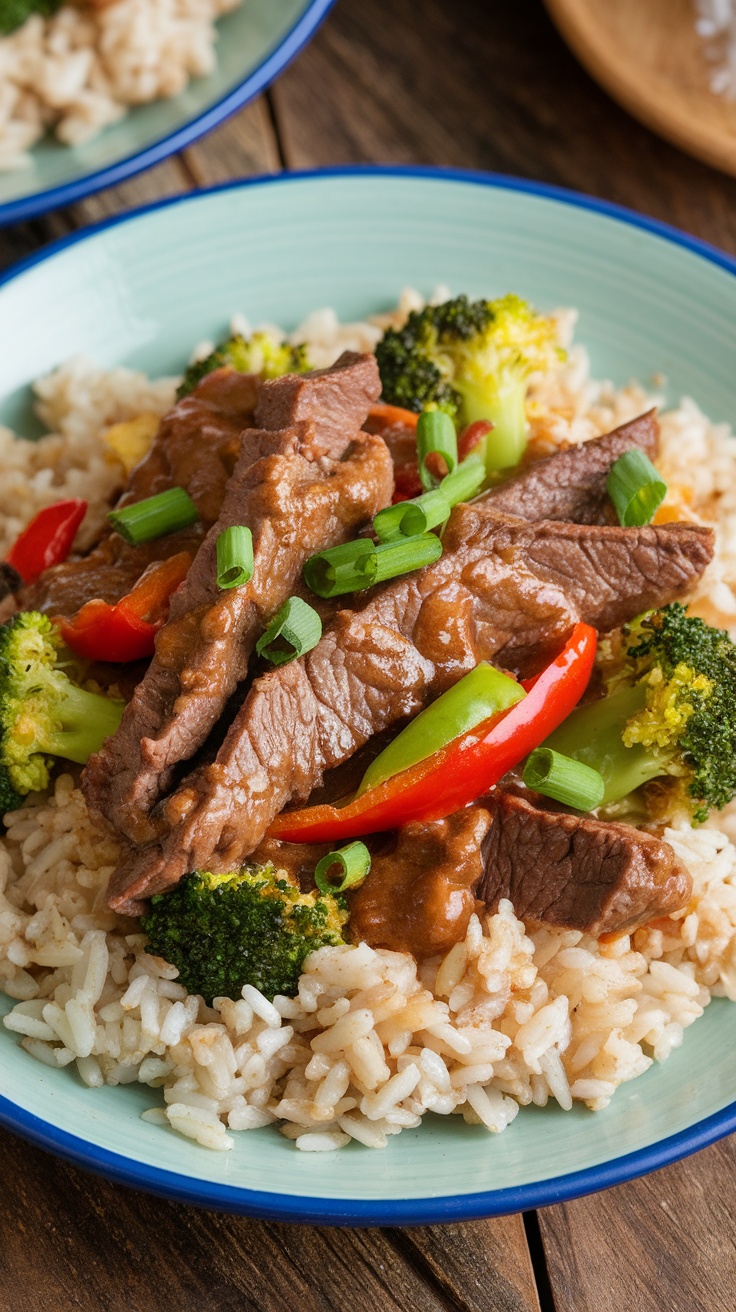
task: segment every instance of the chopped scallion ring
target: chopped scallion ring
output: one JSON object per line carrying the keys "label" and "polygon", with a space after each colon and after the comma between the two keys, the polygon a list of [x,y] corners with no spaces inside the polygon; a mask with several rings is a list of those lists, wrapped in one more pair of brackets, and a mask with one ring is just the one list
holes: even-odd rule
{"label": "chopped scallion ring", "polygon": [[375,544],[369,539],[365,538],[342,544],[315,554],[306,561],[303,572],[305,580],[312,591],[323,598],[329,598],[369,587],[374,582],[375,564]]}
{"label": "chopped scallion ring", "polygon": [[299,597],[292,596],[281,607],[257,642],[256,647],[257,654],[268,660],[275,665],[280,665],[305,654],[317,645],[322,635],[322,622],[316,611]]}
{"label": "chopped scallion ring", "polygon": [[486,478],[485,464],[478,455],[469,455],[455,469],[442,480],[439,490],[451,507],[461,502],[468,501],[480,491]]}
{"label": "chopped scallion ring", "polygon": [[457,436],[454,423],[447,414],[441,411],[424,411],[419,417],[417,425],[417,452],[420,480],[426,492],[438,487],[442,481],[442,475],[429,468],[427,463],[430,456],[435,456],[438,464],[440,456],[446,465],[447,474],[452,474],[458,464]]}
{"label": "chopped scallion ring", "polygon": [[[330,853],[319,861],[315,870],[315,882],[319,891],[325,894],[341,894],[349,888],[362,883],[370,870],[371,860],[370,854],[365,844],[360,841],[354,841],[346,846]],[[339,885],[331,881],[330,873],[335,867],[342,876]]]}
{"label": "chopped scallion ring", "polygon": [[602,803],[605,790],[605,783],[600,773],[588,765],[548,748],[538,748],[528,756],[523,772],[523,781],[528,788],[581,811],[592,811]]}
{"label": "chopped scallion ring", "polygon": [[217,567],[217,586],[223,590],[241,586],[250,581],[254,571],[254,558],[251,529],[245,526],[234,525],[227,528],[219,534],[216,545]]}
{"label": "chopped scallion ring", "polygon": [[442,555],[442,545],[440,540],[434,533],[427,533],[411,538],[398,538],[374,548],[376,562],[372,582],[377,584],[389,579],[411,572],[434,562]]}
{"label": "chopped scallion ring", "polygon": [[415,498],[389,506],[379,512],[373,520],[373,529],[381,542],[393,541],[399,538],[409,538],[424,533],[445,522],[449,516],[451,507],[441,488],[423,494]]}
{"label": "chopped scallion ring", "polygon": [[650,523],[654,514],[666,495],[668,486],[644,452],[633,449],[624,453],[613,465],[609,473],[606,486],[615,507],[620,524],[625,527],[646,525]]}
{"label": "chopped scallion ring", "polygon": [[199,516],[195,504],[183,487],[173,487],[153,496],[107,513],[112,526],[129,545],[136,546],[191,526],[198,520]]}

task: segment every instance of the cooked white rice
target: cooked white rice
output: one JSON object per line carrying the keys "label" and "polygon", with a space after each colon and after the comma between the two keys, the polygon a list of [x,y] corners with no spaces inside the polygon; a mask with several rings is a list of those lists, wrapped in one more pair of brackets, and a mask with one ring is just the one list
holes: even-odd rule
{"label": "cooked white rice", "polygon": [[[118,852],[115,840],[91,820],[74,776],[58,776],[51,796],[36,798],[7,818],[8,835],[0,847],[0,986],[16,1003],[3,1022],[33,1056],[53,1067],[75,1064],[80,1079],[90,1086],[139,1082],[160,1090],[146,1115],[213,1149],[230,1149],[235,1131],[274,1124],[303,1151],[332,1151],[354,1139],[367,1147],[384,1148],[388,1136],[418,1125],[425,1113],[454,1114],[499,1133],[528,1103],[605,1108],[617,1087],[668,1056],[713,996],[736,996],[736,806],[697,831],[683,825],[665,834],[694,877],[694,897],[687,909],[606,944],[572,930],[527,932],[508,901],[483,922],[473,916],[465,942],[419,968],[409,955],[357,946],[321,949],[306,960],[297,998],[268,1000],[248,986],[239,1000],[219,1000],[211,1010],[177,983],[175,969],[145,953],[145,939],[105,908],[106,885]],[[120,478],[101,455],[99,428],[142,409],[165,409],[173,387],[118,370],[108,374],[78,360],[42,382],[37,389],[45,420],[58,431],[42,448],[5,437],[0,459],[21,485],[24,467],[31,479],[28,508],[56,498],[60,487],[103,499]],[[662,466],[670,482],[673,510],[717,524],[719,553],[694,603],[712,621],[733,624],[736,608],[736,446],[725,425],[712,425],[690,400],[662,416]],[[586,439],[641,411],[651,399],[637,384],[621,390],[590,380],[585,351],[576,346],[556,377],[538,382],[532,404],[533,439],[541,450]],[[339,325],[330,311],[320,311],[301,327],[327,364],[347,345],[371,348],[381,324]],[[0,504],[0,524],[10,539],[18,526],[13,495]],[[570,337],[574,315],[559,315],[561,338]],[[417,299],[408,292],[401,303],[405,312]],[[42,480],[43,450],[51,473]]]}
{"label": "cooked white rice", "polygon": [[121,119],[131,106],[180,94],[192,78],[206,75],[215,69],[216,18],[239,5],[242,0],[113,0],[100,7],[65,4],[48,20],[33,14],[19,30],[0,39],[0,171],[30,166],[29,149],[50,129],[63,144],[78,145],[92,138],[108,125]]}

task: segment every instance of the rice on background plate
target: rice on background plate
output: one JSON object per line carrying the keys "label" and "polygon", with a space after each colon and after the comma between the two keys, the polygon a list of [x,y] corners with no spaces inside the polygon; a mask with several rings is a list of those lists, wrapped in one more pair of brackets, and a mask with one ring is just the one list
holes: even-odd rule
{"label": "rice on background plate", "polygon": [[[139,1082],[159,1091],[145,1115],[215,1150],[233,1147],[232,1132],[274,1124],[303,1151],[334,1151],[353,1140],[378,1149],[403,1128],[418,1127],[425,1112],[454,1114],[499,1133],[527,1103],[605,1108],[617,1087],[668,1056],[714,995],[736,999],[736,805],[697,830],[683,824],[664,833],[693,876],[694,897],[686,909],[612,941],[546,928],[528,934],[508,901],[482,922],[473,916],[465,940],[440,959],[417,964],[410,955],[358,946],[319,949],[306,960],[297,997],[266,1000],[254,987],[210,1009],[176,982],[176,969],[145,953],[145,935],[106,908],[106,886],[119,850],[113,836],[89,816],[75,774],[63,773],[48,796],[35,797],[11,816],[0,849],[0,987],[17,1003],[3,1021],[32,1056],[52,1067],[72,1065],[87,1086]],[[37,384],[37,410],[51,432],[36,444],[0,428],[0,552],[36,510],[65,495],[85,496],[92,504],[79,544],[90,540],[125,472],[103,439],[107,427],[142,413],[162,414],[172,401],[176,379],[153,381],[126,369],[104,370],[77,358]],[[728,425],[713,425],[690,399],[661,415],[662,447],[658,463],[671,489],[662,513],[714,524],[718,551],[691,604],[707,621],[736,630],[736,450]],[[573,345],[560,371],[537,381],[530,400],[531,438],[539,454],[586,440],[640,413],[657,399],[636,383],[622,389],[591,380],[585,349]],[[315,365],[329,365],[344,348],[371,350],[386,323],[422,302],[406,291],[394,316],[341,326],[331,310],[316,311],[292,336],[310,343]],[[560,340],[569,346],[576,314],[558,313]]]}
{"label": "rice on background plate", "polygon": [[34,14],[12,34],[0,37],[0,171],[28,167],[31,161],[28,151],[50,129],[64,145],[80,145],[125,116],[130,107],[180,94],[194,77],[205,76],[216,68],[216,19],[239,6],[242,0],[106,0],[81,6],[65,4],[49,18]]}

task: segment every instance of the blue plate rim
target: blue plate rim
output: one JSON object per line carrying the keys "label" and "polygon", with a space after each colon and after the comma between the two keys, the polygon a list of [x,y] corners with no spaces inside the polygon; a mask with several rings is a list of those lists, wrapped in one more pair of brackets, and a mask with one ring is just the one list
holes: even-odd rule
{"label": "blue plate rim", "polygon": [[[270,1193],[198,1179],[129,1159],[55,1127],[0,1095],[0,1124],[53,1154],[106,1178],[177,1201],[272,1220],[328,1225],[400,1226],[458,1222],[522,1211],[566,1201],[608,1188],[673,1163],[736,1131],[736,1099],[715,1113],[655,1143],[588,1168],[520,1186],[433,1198],[365,1201]],[[504,175],[436,166],[384,165],[348,165],[247,178],[168,197],[109,218],[63,237],[0,273],[0,288],[61,251],[100,232],[152,212],[223,191],[286,184],[294,181],[371,175],[441,180],[516,191],[595,212],[645,231],[680,246],[736,276],[736,259],[718,248],[675,227],[610,202],[553,185]]]}
{"label": "blue plate rim", "polygon": [[266,55],[260,64],[241,82],[197,116],[147,147],[92,173],[37,193],[0,204],[0,228],[36,217],[51,210],[72,204],[95,192],[118,184],[155,165],[190,145],[231,117],[263,91],[278,77],[308,43],[337,0],[309,0],[307,6],[288,32]]}

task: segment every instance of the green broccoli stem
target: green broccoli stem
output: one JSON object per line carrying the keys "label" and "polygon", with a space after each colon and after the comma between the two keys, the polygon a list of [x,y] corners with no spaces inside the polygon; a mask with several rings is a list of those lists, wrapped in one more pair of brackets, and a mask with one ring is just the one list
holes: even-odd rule
{"label": "green broccoli stem", "polygon": [[598,701],[577,708],[542,745],[589,765],[602,775],[606,787],[601,805],[606,805],[620,800],[645,783],[667,772],[661,757],[639,744],[628,747],[622,742],[622,733],[629,719],[643,709],[645,701],[645,689],[642,683],[622,689]]}
{"label": "green broccoli stem", "polygon": [[105,739],[117,730],[126,703],[82,689],[70,683],[64,699],[53,709],[61,727],[39,740],[34,749],[39,752],[46,753],[80,764],[85,764],[91,755],[100,749]]}
{"label": "green broccoli stem", "polygon": [[528,430],[525,407],[526,382],[512,379],[497,381],[493,387],[488,387],[488,383],[475,385],[466,381],[454,383],[462,398],[461,417],[463,427],[478,420],[488,420],[495,426],[475,450],[484,460],[489,478],[498,471],[512,468],[519,464],[526,450]]}

